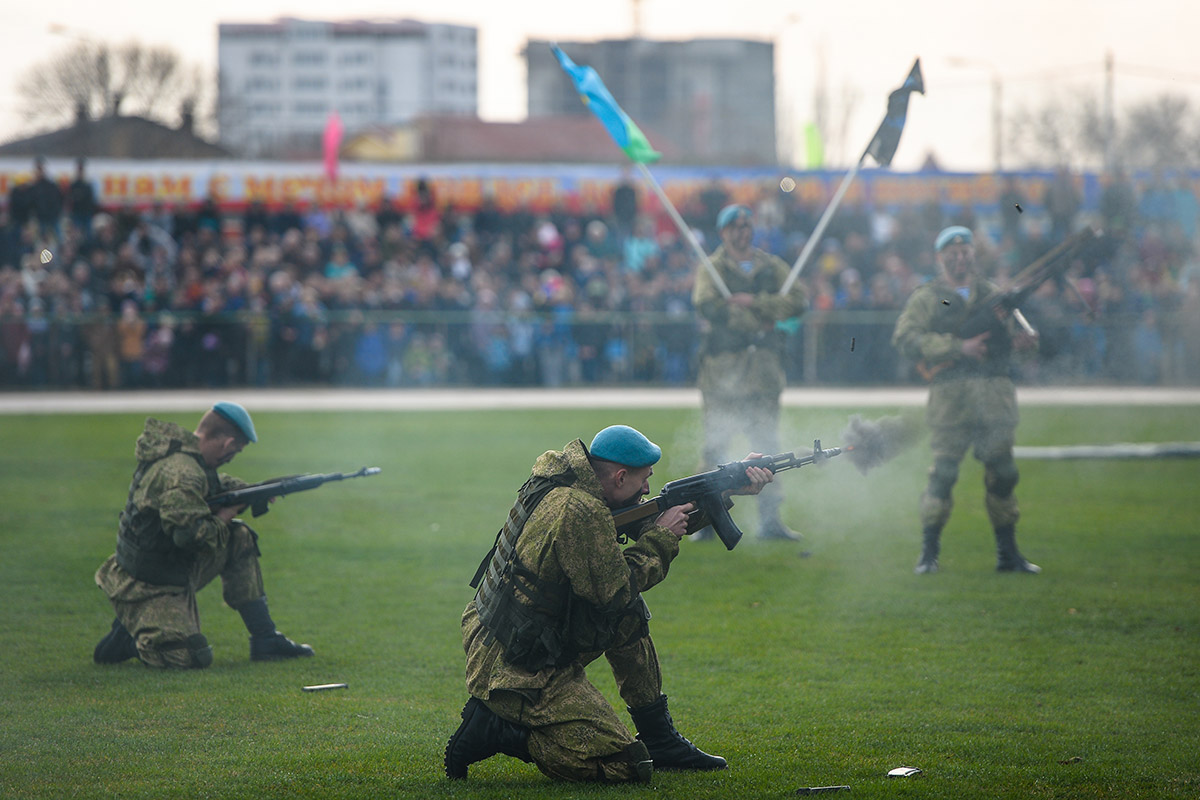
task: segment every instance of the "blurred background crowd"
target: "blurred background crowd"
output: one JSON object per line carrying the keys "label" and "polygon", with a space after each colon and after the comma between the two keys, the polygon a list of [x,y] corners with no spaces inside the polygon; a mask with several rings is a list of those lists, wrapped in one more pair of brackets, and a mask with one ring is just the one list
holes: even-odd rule
{"label": "blurred background crowd", "polygon": [[[81,164],[75,182],[54,182],[36,167],[34,180],[13,189],[0,210],[0,387],[103,388],[342,385],[376,386],[653,384],[682,386],[694,381],[698,324],[690,299],[697,258],[651,194],[635,182],[617,184],[606,207],[591,211],[500,209],[490,202],[465,212],[442,202],[423,180],[406,201],[386,198],[376,207],[220,207],[212,199],[195,208],[100,208]],[[1097,209],[1084,209],[1071,175],[1063,172],[1038,204],[1025,202],[1017,178],[1001,178],[999,196],[985,209],[946,210],[938,204],[872,208],[843,203],[802,275],[812,310],[788,326],[789,378],[794,383],[834,385],[895,384],[919,380],[889,345],[892,325],[911,291],[934,274],[932,239],[948,223],[974,228],[981,266],[1001,283],[1084,223],[1101,227],[1100,243],[1071,269],[1070,279],[1045,283],[1023,310],[1041,333],[1041,353],[1022,367],[1025,383],[1200,384],[1200,270],[1195,245],[1200,206],[1187,181],[1157,174],[1140,189],[1122,174],[1106,175]],[[755,205],[756,244],[793,264],[823,210],[772,184],[760,188]],[[679,206],[708,252],[720,244],[714,226],[717,211],[731,198],[716,180]]]}

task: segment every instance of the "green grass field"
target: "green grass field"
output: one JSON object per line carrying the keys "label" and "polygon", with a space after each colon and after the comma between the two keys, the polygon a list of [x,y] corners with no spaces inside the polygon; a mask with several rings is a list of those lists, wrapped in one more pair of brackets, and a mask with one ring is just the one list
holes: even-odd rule
{"label": "green grass field", "polygon": [[[228,469],[245,479],[380,466],[383,474],[285,498],[257,522],[270,607],[282,631],[315,647],[317,657],[293,663],[250,663],[245,630],[213,585],[200,594],[200,610],[216,661],[208,671],[159,673],[134,662],[104,667],[91,663],[91,651],[113,616],[91,573],[113,551],[117,510],[123,504],[143,415],[0,416],[3,556],[0,560],[0,708],[0,797],[257,798],[552,798],[647,795],[665,798],[784,798],[807,786],[849,784],[856,798],[1192,798],[1200,796],[1200,540],[1196,461],[1021,461],[1022,550],[1046,570],[1041,576],[996,574],[977,463],[965,462],[937,576],[912,575],[919,546],[915,503],[925,481],[926,442],[864,477],[844,459],[782,475],[788,521],[808,534],[809,559],[792,543],[758,543],[746,500],[734,511],[749,535],[732,553],[716,542],[685,542],[668,580],[647,594],[673,715],[682,733],[731,763],[723,774],[657,774],[652,788],[553,784],[531,766],[500,756],[472,767],[469,781],[452,784],[442,776],[441,753],[465,698],[458,618],[472,591],[466,585],[538,453],[617,421],[636,425],[667,449],[651,486],[698,470],[697,411],[560,411],[474,413],[254,413],[261,440]],[[1195,440],[1200,429],[1200,408],[1024,408],[1020,445]],[[835,445],[852,409],[787,410],[784,426],[796,448]],[[604,660],[591,667],[592,679],[621,708]],[[345,681],[349,690],[304,694],[301,685]],[[901,765],[925,770],[917,779],[888,779],[885,772]],[[163,414],[190,427],[195,415]]]}

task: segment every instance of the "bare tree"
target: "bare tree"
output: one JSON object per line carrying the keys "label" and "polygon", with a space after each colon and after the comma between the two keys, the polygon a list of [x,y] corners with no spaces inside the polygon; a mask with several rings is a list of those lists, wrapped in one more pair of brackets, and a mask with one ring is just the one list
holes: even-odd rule
{"label": "bare tree", "polygon": [[170,125],[178,125],[185,110],[203,127],[212,115],[213,81],[206,79],[198,67],[186,65],[175,51],[164,47],[147,46],[136,42],[114,45],[103,42],[80,41],[27,69],[18,80],[22,118],[34,128],[48,129],[64,125],[81,114],[92,119],[133,113]]}
{"label": "bare tree", "polygon": [[1019,108],[1009,116],[1005,133],[1006,151],[1016,166],[1047,169],[1063,166],[1078,168],[1098,166],[1104,152],[1102,136],[1095,121],[1098,117],[1098,104],[1086,93],[1079,92],[1071,94],[1057,94],[1040,106]]}
{"label": "bare tree", "polygon": [[1100,99],[1093,93],[1081,92],[1053,97],[1040,106],[1022,108],[1011,115],[1006,134],[1008,149],[1018,167],[1048,168],[1067,166],[1077,169],[1099,169],[1104,166],[1107,147],[1110,143],[1113,162],[1127,169],[1150,169],[1166,167],[1194,167],[1200,165],[1200,115],[1185,96],[1161,94],[1131,105],[1116,113],[1112,128],[1112,143],[1105,141],[1108,130]]}
{"label": "bare tree", "polygon": [[1119,141],[1124,163],[1137,167],[1160,168],[1166,167],[1195,166],[1198,162],[1196,133],[1200,128],[1200,120],[1185,96],[1163,94],[1140,103],[1130,109]]}

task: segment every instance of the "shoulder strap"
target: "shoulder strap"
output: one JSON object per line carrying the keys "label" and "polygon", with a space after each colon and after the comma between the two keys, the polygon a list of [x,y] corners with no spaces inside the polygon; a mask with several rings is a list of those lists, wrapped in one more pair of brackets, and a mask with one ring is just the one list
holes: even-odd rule
{"label": "shoulder strap", "polygon": [[497,534],[493,545],[481,562],[469,584],[471,588],[477,589],[484,575],[489,569],[490,564],[497,573],[496,578],[514,554],[517,540],[529,516],[551,490],[557,487],[570,485],[574,478],[573,473],[568,473],[556,477],[531,476],[522,487],[504,525]]}

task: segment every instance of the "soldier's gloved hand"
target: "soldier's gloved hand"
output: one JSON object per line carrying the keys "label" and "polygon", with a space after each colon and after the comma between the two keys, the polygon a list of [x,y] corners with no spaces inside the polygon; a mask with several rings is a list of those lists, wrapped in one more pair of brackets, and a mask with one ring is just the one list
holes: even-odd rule
{"label": "soldier's gloved hand", "polygon": [[656,525],[667,529],[678,538],[682,538],[687,533],[688,521],[688,515],[695,507],[694,502],[672,507],[663,512],[656,520]]}

